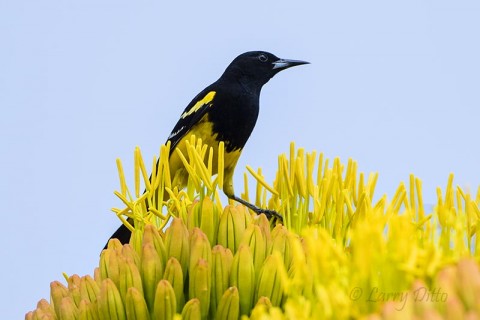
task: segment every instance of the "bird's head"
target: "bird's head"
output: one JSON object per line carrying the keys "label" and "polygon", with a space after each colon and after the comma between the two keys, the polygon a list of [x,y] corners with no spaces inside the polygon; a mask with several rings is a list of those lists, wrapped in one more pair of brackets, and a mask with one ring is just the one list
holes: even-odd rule
{"label": "bird's head", "polygon": [[235,58],[226,69],[222,77],[227,77],[231,79],[233,78],[242,82],[247,82],[260,88],[279,72],[288,68],[309,63],[309,62],[298,60],[282,59],[268,52],[262,51],[251,51],[242,54]]}

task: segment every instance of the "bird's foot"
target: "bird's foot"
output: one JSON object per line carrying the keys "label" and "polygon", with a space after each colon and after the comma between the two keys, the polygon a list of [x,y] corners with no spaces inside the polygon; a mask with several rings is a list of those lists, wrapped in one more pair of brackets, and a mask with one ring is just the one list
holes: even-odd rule
{"label": "bird's foot", "polygon": [[281,222],[283,222],[283,218],[280,214],[273,210],[260,208],[256,207],[258,210],[251,209],[254,211],[259,215],[260,214],[265,214],[268,219],[274,218],[280,221]]}
{"label": "bird's foot", "polygon": [[277,219],[278,220],[283,223],[283,218],[280,214],[273,210],[260,208],[242,199],[235,196],[231,196],[230,198],[244,205],[253,211],[258,215],[263,214],[267,215],[266,216],[269,220],[273,218]]}

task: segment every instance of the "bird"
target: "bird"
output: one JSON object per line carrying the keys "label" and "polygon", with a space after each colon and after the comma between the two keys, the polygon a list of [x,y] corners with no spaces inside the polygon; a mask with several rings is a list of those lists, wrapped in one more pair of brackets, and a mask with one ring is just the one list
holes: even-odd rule
{"label": "bird", "polygon": [[[178,154],[175,150],[180,149],[186,155],[186,142],[192,134],[214,150],[214,156],[216,158],[219,142],[224,141],[224,181],[223,192],[228,198],[244,205],[257,214],[263,213],[269,218],[274,217],[281,220],[282,218],[276,211],[260,208],[236,196],[234,192],[233,181],[234,170],[242,151],[254,128],[259,114],[261,89],[267,82],[279,72],[294,66],[310,64],[306,61],[279,58],[273,54],[265,51],[250,51],[239,55],[229,64],[219,79],[198,93],[186,107],[167,139],[170,144],[169,166],[174,182],[171,186],[186,187],[188,175]],[[109,239],[116,238],[123,244],[128,243],[132,233],[123,223]],[[217,168],[213,168],[215,175]]]}

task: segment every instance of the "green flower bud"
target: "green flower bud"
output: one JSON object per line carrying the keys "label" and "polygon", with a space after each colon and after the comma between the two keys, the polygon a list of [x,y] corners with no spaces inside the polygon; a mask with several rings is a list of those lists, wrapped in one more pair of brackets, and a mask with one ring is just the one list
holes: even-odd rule
{"label": "green flower bud", "polygon": [[155,296],[154,307],[154,313],[152,318],[160,320],[168,320],[173,319],[176,312],[176,299],[174,291],[170,283],[166,280],[161,280],[158,285]]}
{"label": "green flower bud", "polygon": [[232,252],[228,249],[220,245],[216,245],[212,250],[212,271],[211,310],[211,314],[216,314],[217,307],[223,294],[229,286],[229,280],[233,259]]}
{"label": "green flower bud", "polygon": [[121,242],[117,239],[115,238],[113,238],[109,240],[107,247],[107,249],[114,250],[121,250],[122,246],[123,246]]}
{"label": "green flower bud", "polygon": [[256,276],[258,277],[259,272],[264,262],[267,253],[268,245],[265,235],[262,233],[261,228],[257,225],[253,224],[249,224],[244,233],[242,239],[241,244],[244,244],[250,247],[250,250],[253,254],[253,259]]}
{"label": "green flower bud", "polygon": [[57,281],[53,281],[50,285],[51,298],[52,304],[57,315],[60,314],[60,308],[62,301],[62,299],[69,296],[69,294],[68,290],[64,285]]}
{"label": "green flower bud", "polygon": [[58,315],[60,319],[71,320],[77,320],[78,310],[72,297],[68,296],[70,297],[66,297],[62,298],[60,307]]}
{"label": "green flower bud", "polygon": [[[309,298],[313,297],[314,277],[311,271],[311,265],[307,264],[305,253],[303,249],[302,245],[299,239],[291,235],[289,235],[287,243],[291,244],[290,245],[290,250],[292,259],[288,271],[288,275],[289,279],[288,284],[288,291]],[[284,263],[287,263],[284,259]],[[276,252],[275,250],[272,251]]]}
{"label": "green flower bud", "polygon": [[274,253],[266,258],[265,262],[260,271],[256,293],[256,300],[263,296],[268,297],[274,306],[280,306],[282,302],[284,291],[284,284],[287,278],[286,272],[284,269],[283,262],[282,258],[278,252],[274,252]]}
{"label": "green flower bud", "polygon": [[[105,279],[109,278],[117,285],[119,285],[119,275],[120,271],[119,262],[119,255],[116,249],[107,248],[107,249],[102,251],[100,258],[100,264],[99,266],[101,279]],[[112,239],[109,244],[113,242]]]}
{"label": "green flower bud", "polygon": [[143,221],[140,222],[135,225],[135,228],[131,235],[129,243],[127,245],[131,246],[138,254],[139,252],[140,254],[143,241],[144,233],[144,228],[145,226]]}
{"label": "green flower bud", "polygon": [[160,257],[157,251],[156,251],[152,242],[148,242],[143,245],[142,251],[141,262],[141,267],[142,281],[145,297],[146,302],[150,310],[153,310],[153,305],[155,297],[155,294],[158,283],[162,278],[164,273],[164,267]]}
{"label": "green flower bud", "polygon": [[240,315],[248,315],[252,306],[255,288],[255,273],[252,255],[248,246],[246,245],[240,245],[238,250],[233,259],[230,277],[230,285],[238,288],[240,299]]}
{"label": "green flower bud", "polygon": [[189,269],[190,274],[193,268],[197,265],[198,260],[202,259],[206,261],[210,267],[212,259],[211,246],[209,241],[207,237],[200,228],[194,228],[190,235],[190,243],[191,253],[189,263],[190,268]]}
{"label": "green flower bud", "polygon": [[28,312],[25,316],[25,320],[47,319],[56,319],[55,311],[52,305],[49,304],[45,299],[41,299],[37,304],[37,308],[33,311]]}
{"label": "green flower bud", "polygon": [[225,292],[221,298],[216,312],[215,319],[221,320],[225,319],[230,320],[235,320],[239,318],[240,312],[240,299],[238,289],[235,287],[229,287]]}
{"label": "green flower bud", "polygon": [[198,210],[195,209],[199,206],[200,206],[200,201],[196,199],[192,203],[187,206],[187,215],[186,222],[187,228],[189,232],[193,230],[193,228],[201,226],[200,225],[200,218],[198,214]]}
{"label": "green flower bud", "polygon": [[199,259],[194,267],[191,269],[189,287],[189,298],[191,299],[195,298],[199,299],[202,318],[206,318],[208,316],[210,303],[211,285],[211,271],[209,265],[207,261],[203,259]]}
{"label": "green flower bud", "polygon": [[257,301],[257,304],[256,302],[255,307],[260,306],[264,306],[268,308],[269,308],[273,307],[272,303],[269,298],[265,296],[261,296]]}
{"label": "green flower bud", "polygon": [[78,275],[74,274],[67,279],[68,290],[69,292],[69,296],[72,297],[75,304],[77,307],[79,304],[81,299],[80,286],[81,279]]}
{"label": "green flower bud", "polygon": [[446,311],[444,315],[446,319],[467,319],[466,315],[466,311],[459,297],[449,297],[445,303],[446,305]]}
{"label": "green flower bud", "polygon": [[271,319],[269,315],[269,311],[272,307],[272,304],[270,300],[266,297],[260,297],[257,302],[255,306],[252,310],[250,315],[250,319],[252,320],[256,320]]}
{"label": "green flower bud", "polygon": [[103,280],[97,300],[99,313],[101,319],[120,320],[125,320],[126,318],[125,310],[123,304],[120,293],[114,283],[110,278]]}
{"label": "green flower bud", "polygon": [[201,308],[199,299],[195,298],[190,300],[185,304],[185,305],[182,311],[182,319],[185,320],[200,320],[201,318]]}
{"label": "green flower bud", "polygon": [[268,246],[270,246],[271,238],[271,229],[270,222],[266,216],[264,215],[266,214],[261,214],[257,216],[259,217],[258,218],[253,220],[254,224],[259,226],[267,242]]}
{"label": "green flower bud", "polygon": [[98,311],[96,305],[95,305],[90,302],[86,300],[82,299],[79,304],[78,309],[78,315],[77,319],[80,320],[94,320],[99,319],[97,311]]}
{"label": "green flower bud", "polygon": [[219,216],[217,208],[209,197],[205,197],[201,202],[201,207],[198,209],[201,213],[200,228],[206,235],[210,243],[215,243],[217,236],[218,226],[219,220]]}
{"label": "green flower bud", "polygon": [[124,244],[120,252],[122,256],[135,263],[135,265],[140,265],[140,257],[139,255],[133,248],[130,244]]}
{"label": "green flower bud", "polygon": [[126,294],[128,289],[132,287],[136,288],[143,296],[143,292],[142,279],[140,273],[137,267],[134,262],[124,257],[121,257],[119,281],[119,289],[122,299],[125,301]]}
{"label": "green flower bud", "polygon": [[474,310],[475,308],[480,309],[478,303],[480,300],[480,270],[478,264],[474,260],[468,259],[463,259],[458,262],[458,281],[457,285],[458,287],[459,295],[464,304],[466,310]]}
{"label": "green flower bud", "polygon": [[278,252],[283,259],[285,267],[288,271],[290,269],[292,262],[292,246],[291,242],[293,237],[285,226],[278,224],[280,225],[276,225],[272,232],[272,236],[271,253]]}
{"label": "green flower bud", "polygon": [[234,253],[236,252],[239,246],[244,232],[250,220],[245,210],[239,206],[237,207],[229,205],[226,206],[222,215],[221,216],[218,229],[218,236],[217,243],[229,249]]}
{"label": "green flower bud", "polygon": [[81,299],[87,300],[87,301],[91,302],[95,301],[100,290],[100,288],[93,278],[91,276],[87,275],[83,277],[82,276],[80,283],[80,293]]}
{"label": "green flower bud", "polygon": [[143,245],[148,244],[152,244],[155,249],[157,252],[161,260],[163,266],[165,265],[168,258],[167,257],[167,253],[164,241],[162,237],[155,226],[151,224],[146,224],[145,229],[143,236]]}
{"label": "green flower bud", "polygon": [[125,302],[126,311],[127,319],[132,320],[149,320],[150,318],[148,307],[143,295],[137,288],[132,287],[127,290]]}
{"label": "green flower bud", "polygon": [[172,222],[170,226],[166,232],[166,243],[167,255],[170,257],[174,257],[179,261],[182,268],[184,280],[186,279],[188,267],[188,263],[190,258],[189,237],[189,233],[182,219],[178,218],[173,218]]}
{"label": "green flower bud", "polygon": [[[440,270],[436,277],[436,287],[441,288],[442,292],[443,292],[448,296],[448,300],[453,299],[458,299],[457,294],[457,281],[458,273],[457,275],[458,269],[454,266],[448,266]],[[446,314],[447,304],[443,303],[442,304],[438,304],[438,308],[441,314]]]}
{"label": "green flower bud", "polygon": [[[99,289],[100,287],[102,282],[102,278],[101,271],[100,267],[96,267],[94,270],[94,280],[98,287]],[[100,259],[100,263],[102,260],[103,259]]]}
{"label": "green flower bud", "polygon": [[176,298],[177,308],[176,306],[176,311],[179,312],[181,311],[185,302],[184,289],[184,278],[182,269],[180,264],[176,258],[172,257],[167,261],[164,274],[163,279],[167,280],[173,287]]}

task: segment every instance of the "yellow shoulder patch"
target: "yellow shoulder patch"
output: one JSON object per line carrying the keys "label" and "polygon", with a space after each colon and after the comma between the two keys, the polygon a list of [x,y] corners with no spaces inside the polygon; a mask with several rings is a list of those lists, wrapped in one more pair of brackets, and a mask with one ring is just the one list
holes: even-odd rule
{"label": "yellow shoulder patch", "polygon": [[216,93],[215,91],[210,91],[209,93],[205,95],[205,97],[193,105],[189,110],[184,112],[181,116],[182,119],[184,119],[197,111],[203,106],[210,103],[213,99]]}

